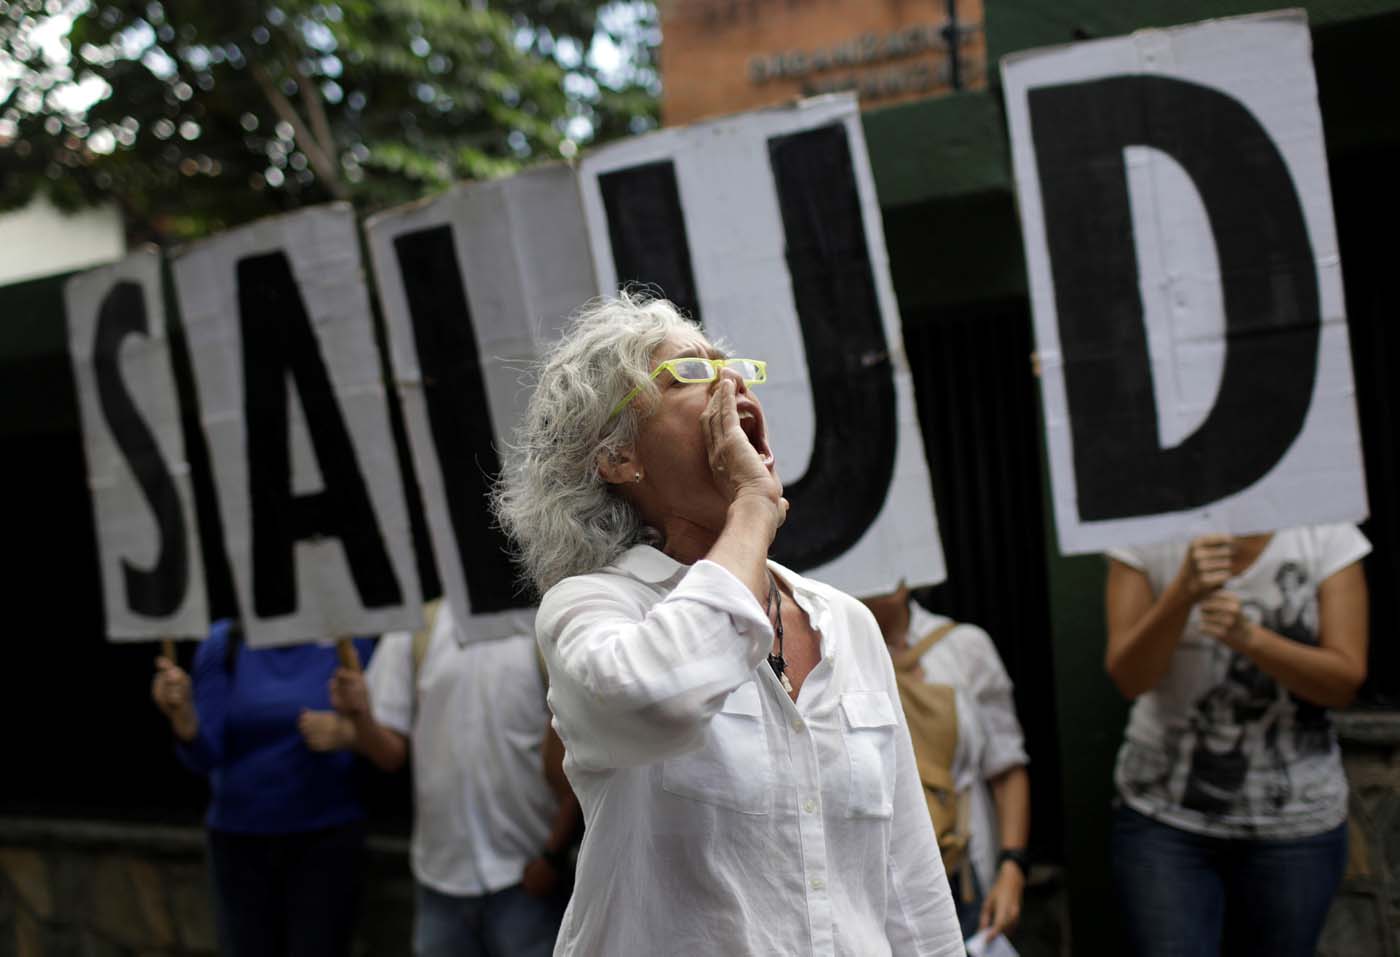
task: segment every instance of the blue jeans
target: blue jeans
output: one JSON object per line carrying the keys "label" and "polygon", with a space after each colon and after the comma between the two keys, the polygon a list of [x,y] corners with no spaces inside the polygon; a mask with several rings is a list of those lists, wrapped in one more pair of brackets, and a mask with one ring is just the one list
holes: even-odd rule
{"label": "blue jeans", "polygon": [[981,911],[985,896],[975,872],[969,866],[966,870],[971,879],[971,893],[967,895],[970,899],[964,901],[964,893],[961,880],[961,868],[948,875],[949,883],[963,938],[968,939],[975,935],[979,928]]}
{"label": "blue jeans", "polygon": [[315,831],[275,835],[244,834],[210,830],[207,836],[221,954],[227,957],[349,957],[360,889],[365,826],[362,821]]}
{"label": "blue jeans", "polygon": [[458,896],[443,894],[420,883],[417,887],[414,938],[414,957],[549,957],[553,952],[567,902],[567,895],[557,894],[544,898],[532,897],[519,885],[479,896]]}
{"label": "blue jeans", "polygon": [[1150,819],[1121,804],[1115,811],[1113,829],[1113,873],[1128,936],[1137,957],[1313,957],[1333,898],[1343,877],[1347,853],[1346,824],[1314,837],[1280,840],[1231,839],[1200,836]]}

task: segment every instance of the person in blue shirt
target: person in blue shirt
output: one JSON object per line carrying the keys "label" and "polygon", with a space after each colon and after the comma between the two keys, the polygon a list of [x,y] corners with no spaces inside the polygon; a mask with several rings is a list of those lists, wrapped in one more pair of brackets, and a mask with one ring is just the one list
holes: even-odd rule
{"label": "person in blue shirt", "polygon": [[[222,952],[233,957],[344,957],[349,954],[358,899],[366,815],[354,781],[356,757],[348,752],[314,752],[302,737],[303,712],[330,709],[328,683],[339,662],[333,644],[308,644],[255,650],[246,646],[236,621],[220,620],[196,652],[191,677],[166,657],[157,657],[151,697],[171,722],[179,758],[192,770],[209,776],[211,800],[206,820],[215,904]],[[354,643],[362,660],[369,658],[373,642],[359,639]]]}

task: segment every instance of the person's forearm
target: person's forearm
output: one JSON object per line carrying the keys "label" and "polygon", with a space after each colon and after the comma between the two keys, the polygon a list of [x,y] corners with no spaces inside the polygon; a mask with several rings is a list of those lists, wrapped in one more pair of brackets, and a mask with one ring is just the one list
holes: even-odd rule
{"label": "person's forearm", "polygon": [[576,797],[571,791],[561,797],[559,805],[553,817],[549,834],[542,849],[545,854],[552,855],[559,854],[565,851],[577,840],[583,829],[583,819],[581,809]]}
{"label": "person's forearm", "polygon": [[780,507],[766,497],[755,494],[745,494],[738,497],[730,504],[725,525],[714,545],[706,555],[706,559],[723,567],[737,578],[750,590],[762,606],[769,592],[767,561],[768,552],[779,525]]}
{"label": "person's forearm", "polygon": [[199,729],[198,717],[193,708],[189,708],[188,713],[175,715],[170,717],[172,731],[177,740],[187,745],[192,743],[198,735]]}
{"label": "person's forearm", "polygon": [[1193,601],[1179,580],[1174,580],[1162,593],[1145,615],[1129,628],[1118,634],[1111,634],[1105,668],[1124,697],[1134,698],[1156,686],[1166,673],[1190,615]]}
{"label": "person's forearm", "polygon": [[1290,692],[1317,705],[1330,708],[1340,708],[1349,705],[1366,676],[1366,662],[1353,660],[1335,649],[1307,645],[1287,638],[1257,624],[1249,624],[1245,641],[1230,645]]}
{"label": "person's forearm", "polygon": [[1001,848],[1024,849],[1029,841],[1030,817],[1030,798],[1029,777],[1025,767],[1019,765],[1005,771],[990,781],[996,810]]}
{"label": "person's forearm", "polygon": [[360,714],[349,719],[353,736],[352,747],[382,770],[392,772],[402,768],[407,758],[407,739],[399,732],[386,728],[375,721],[372,715]]}

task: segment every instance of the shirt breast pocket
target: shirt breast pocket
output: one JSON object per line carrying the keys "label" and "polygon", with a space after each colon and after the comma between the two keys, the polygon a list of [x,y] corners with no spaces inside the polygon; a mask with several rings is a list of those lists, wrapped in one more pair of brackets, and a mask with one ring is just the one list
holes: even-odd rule
{"label": "shirt breast pocket", "polygon": [[705,743],[699,750],[664,760],[661,771],[662,788],[667,792],[681,797],[745,814],[761,815],[770,813],[772,802],[772,771],[757,684],[750,682],[732,692],[707,729]]}
{"label": "shirt breast pocket", "polygon": [[842,732],[849,763],[849,792],[848,817],[889,819],[892,815],[896,763],[895,750],[895,731],[897,723],[893,705],[888,695],[881,691],[844,692],[841,697],[841,709],[844,720]]}

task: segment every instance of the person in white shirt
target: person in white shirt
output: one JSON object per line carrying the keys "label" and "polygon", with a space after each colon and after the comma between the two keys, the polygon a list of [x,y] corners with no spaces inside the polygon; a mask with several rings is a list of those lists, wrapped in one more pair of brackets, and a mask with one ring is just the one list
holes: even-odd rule
{"label": "person in white shirt", "polygon": [[386,634],[365,674],[341,668],[332,680],[331,698],[350,724],[345,742],[385,770],[397,770],[411,751],[415,807],[410,861],[417,885],[413,951],[416,957],[539,957],[552,953],[567,899],[567,854],[577,831],[578,807],[567,787],[552,787],[543,753],[551,736],[543,679],[532,635],[468,643],[445,600],[430,613],[427,644],[415,653],[412,633]]}
{"label": "person in white shirt", "polygon": [[[1023,732],[1015,711],[1012,683],[989,635],[979,626],[958,622],[921,655],[918,664],[925,682],[951,686],[957,691],[957,741],[952,770],[956,790],[968,794],[968,857],[971,875],[953,873],[954,896],[965,936],[971,936],[981,928],[990,928],[989,939],[1015,928],[1019,920],[1028,865],[1027,848],[1030,825],[1030,791]],[[875,616],[891,652],[914,647],[924,638],[949,626],[951,619],[932,613],[910,598],[908,587],[902,584],[894,592],[862,599]],[[964,878],[971,878],[972,887],[960,886]]]}
{"label": "person in white shirt", "polygon": [[767,561],[767,552],[787,509],[767,438],[768,424],[749,387],[765,378],[761,362],[726,357],[666,301],[625,294],[582,309],[546,358],[496,497],[496,512],[543,596],[536,632],[550,675],[549,701],[587,824],[572,897],[555,954],[961,955],[963,944],[915,767],[890,663],[872,615],[854,599]]}
{"label": "person in white shirt", "polygon": [[1271,535],[1203,536],[1192,541],[1110,551],[1107,571],[1108,672],[1124,695],[1134,699],[1115,772],[1118,797],[1113,830],[1114,877],[1134,951],[1144,957],[1183,953],[1301,957],[1314,953],[1347,859],[1347,784],[1328,709],[1347,705],[1366,676],[1368,641],[1367,585],[1360,561],[1371,549],[1365,537],[1351,524],[1283,529]]}

